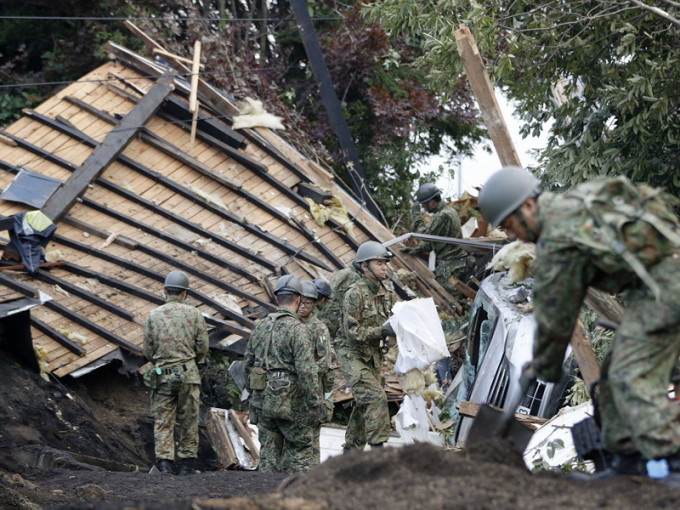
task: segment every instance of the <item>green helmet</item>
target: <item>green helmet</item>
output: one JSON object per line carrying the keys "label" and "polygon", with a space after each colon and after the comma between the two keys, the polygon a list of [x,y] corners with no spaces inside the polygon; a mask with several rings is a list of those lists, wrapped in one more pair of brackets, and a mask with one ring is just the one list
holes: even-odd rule
{"label": "green helmet", "polygon": [[274,293],[276,295],[293,294],[302,295],[302,287],[301,283],[299,279],[293,275],[285,275],[278,278],[275,284]]}
{"label": "green helmet", "polygon": [[478,199],[479,207],[483,215],[489,222],[492,228],[496,228],[528,198],[533,196],[539,192],[539,183],[538,179],[525,170],[515,166],[509,166],[503,168],[492,175],[480,191]]}
{"label": "green helmet", "polygon": [[318,294],[316,286],[313,282],[308,280],[301,281],[302,291],[301,296],[309,298],[316,300],[318,299]]}
{"label": "green helmet", "polygon": [[332,293],[331,285],[330,285],[329,281],[323,278],[317,278],[313,280],[320,298],[323,297],[330,298]]}
{"label": "green helmet", "polygon": [[172,270],[166,277],[164,283],[164,287],[168,288],[185,290],[189,290],[189,281],[188,277],[186,273],[180,270]]}
{"label": "green helmet", "polygon": [[416,202],[424,203],[440,195],[440,191],[434,183],[423,183],[419,188],[416,194]]}
{"label": "green helmet", "polygon": [[358,247],[355,257],[355,262],[360,263],[367,262],[371,260],[388,260],[392,257],[392,253],[387,250],[383,245],[375,241],[367,241]]}

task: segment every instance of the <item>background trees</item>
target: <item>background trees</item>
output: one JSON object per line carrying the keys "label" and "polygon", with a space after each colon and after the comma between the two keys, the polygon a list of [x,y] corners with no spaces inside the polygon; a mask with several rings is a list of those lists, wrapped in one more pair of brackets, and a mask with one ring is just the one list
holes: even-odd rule
{"label": "background trees", "polygon": [[[0,80],[12,84],[76,80],[105,58],[99,48],[109,38],[141,51],[140,42],[129,36],[118,18],[128,17],[174,52],[188,57],[195,40],[200,37],[206,78],[239,99],[250,96],[262,99],[269,109],[286,119],[287,136],[309,156],[330,163],[342,181],[347,178],[335,139],[318,96],[316,83],[307,64],[304,50],[287,0],[108,0],[94,4],[74,0],[46,1],[3,0],[0,15],[84,17],[88,19],[30,20],[0,19]],[[419,180],[432,179],[441,171],[452,171],[452,167],[419,170],[419,164],[432,155],[441,155],[452,163],[470,152],[483,135],[473,102],[459,74],[445,89],[428,86],[426,64],[416,69],[411,63],[424,56],[423,38],[397,35],[388,38],[384,28],[362,16],[361,2],[353,0],[307,0],[336,90],[342,102],[371,192],[387,217],[389,226],[410,227],[407,212],[412,202],[412,193]],[[0,104],[5,106],[0,124],[19,116],[21,107],[39,102],[54,92],[54,86],[0,88]]]}
{"label": "background trees", "polygon": [[493,80],[518,102],[524,133],[537,132],[550,118],[554,119],[547,148],[542,154],[539,170],[547,183],[568,186],[601,174],[625,174],[637,181],[646,181],[677,194],[680,190],[680,85],[679,3],[671,0],[648,3],[640,1],[577,1],[547,0],[540,2],[489,0],[484,2],[444,0],[421,2],[413,0],[374,1],[370,7],[371,18],[380,22],[392,36],[422,38],[424,51],[416,63],[426,70],[430,85],[444,91],[453,89],[461,69],[453,33],[460,23],[466,23],[475,36]]}

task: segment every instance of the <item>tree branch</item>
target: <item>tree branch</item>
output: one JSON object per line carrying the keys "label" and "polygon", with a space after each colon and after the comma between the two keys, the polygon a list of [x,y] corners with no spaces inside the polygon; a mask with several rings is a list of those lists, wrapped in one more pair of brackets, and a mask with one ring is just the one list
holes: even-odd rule
{"label": "tree branch", "polygon": [[661,9],[660,8],[648,5],[639,0],[630,0],[633,4],[638,6],[655,14],[680,27],[680,20],[677,19]]}

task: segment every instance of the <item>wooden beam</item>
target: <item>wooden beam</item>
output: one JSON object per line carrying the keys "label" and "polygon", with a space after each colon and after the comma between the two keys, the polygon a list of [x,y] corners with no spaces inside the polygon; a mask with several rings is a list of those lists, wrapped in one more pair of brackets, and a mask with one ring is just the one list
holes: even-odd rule
{"label": "wooden beam", "polygon": [[[165,57],[169,57],[177,61],[189,64],[191,64],[194,62],[192,59],[188,59],[171,53],[157,48],[156,47],[153,51],[154,54],[157,54]],[[204,65],[199,63],[199,68],[204,70],[205,66]]]}
{"label": "wooden beam", "polygon": [[570,343],[575,360],[579,368],[581,376],[586,384],[587,391],[590,391],[591,386],[595,381],[599,380],[600,374],[600,367],[596,359],[594,350],[581,319],[578,319],[571,338]]}
{"label": "wooden beam", "polygon": [[170,74],[160,77],[157,83],[132,111],[108,134],[104,140],[87,158],[79,169],[68,179],[64,185],[53,194],[42,208],[42,212],[54,222],[58,222],[92,181],[101,174],[124,149],[153,114],[167,95],[174,89]]}
{"label": "wooden beam", "polygon": [[494,90],[487,73],[473,36],[465,25],[461,25],[459,30],[455,31],[456,44],[472,90],[478,102],[483,119],[500,160],[502,166],[516,166],[521,167],[521,163],[516,151],[495,96]]}
{"label": "wooden beam", "polygon": [[62,334],[57,331],[53,328],[35,317],[31,313],[30,320],[30,324],[47,336],[67,349],[71,352],[81,357],[87,353],[86,349],[72,341]]}

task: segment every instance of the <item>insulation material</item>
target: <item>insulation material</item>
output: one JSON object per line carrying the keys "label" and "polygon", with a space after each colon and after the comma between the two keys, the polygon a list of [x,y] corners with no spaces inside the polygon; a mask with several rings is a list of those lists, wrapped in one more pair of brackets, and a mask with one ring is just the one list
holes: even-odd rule
{"label": "insulation material", "polygon": [[232,311],[242,316],[243,314],[237,299],[233,296],[227,293],[221,294],[216,294],[212,297],[215,301]]}
{"label": "insulation material", "polygon": [[404,392],[408,395],[420,395],[425,389],[425,378],[423,372],[419,370],[414,368],[408,372],[404,375],[401,381],[402,388]]}
{"label": "insulation material", "polygon": [[319,204],[309,197],[305,197],[305,201],[309,204],[311,214],[318,225],[322,226],[331,219],[335,220],[350,237],[354,237],[353,232],[354,225],[350,219],[344,206],[338,197],[333,195],[328,204]]}
{"label": "insulation material", "polygon": [[241,129],[259,127],[264,127],[272,129],[285,129],[282,123],[282,118],[266,112],[261,101],[248,97],[244,99],[246,103],[241,109],[239,115],[233,117],[232,129]]}
{"label": "insulation material", "polygon": [[38,363],[40,373],[40,377],[46,381],[49,381],[49,377],[48,374],[50,371],[48,367],[47,354],[42,346],[36,345],[34,347],[35,356]]}
{"label": "insulation material", "polygon": [[225,210],[228,210],[227,206],[224,203],[220,198],[216,196],[203,191],[200,189],[188,183],[184,185],[197,195],[205,200],[210,204],[213,204]]}
{"label": "insulation material", "polygon": [[51,250],[46,252],[45,251],[44,257],[46,261],[47,262],[51,263],[60,261],[65,259],[65,257],[62,251],[60,250]]}
{"label": "insulation material", "polygon": [[535,244],[531,243],[525,243],[518,241],[514,241],[501,249],[493,258],[486,268],[492,268],[497,271],[508,270],[508,277],[511,282],[516,282],[524,280],[530,275],[535,257]]}
{"label": "insulation material", "polygon": [[87,337],[84,335],[76,332],[72,332],[64,327],[57,327],[56,331],[67,338],[72,341],[80,344],[85,345],[87,341]]}
{"label": "insulation material", "polygon": [[394,368],[395,373],[407,373],[414,368],[425,370],[434,362],[449,356],[449,353],[444,334],[434,302],[432,298],[420,299],[397,302],[392,309],[393,314],[389,320],[396,334],[399,353]]}

